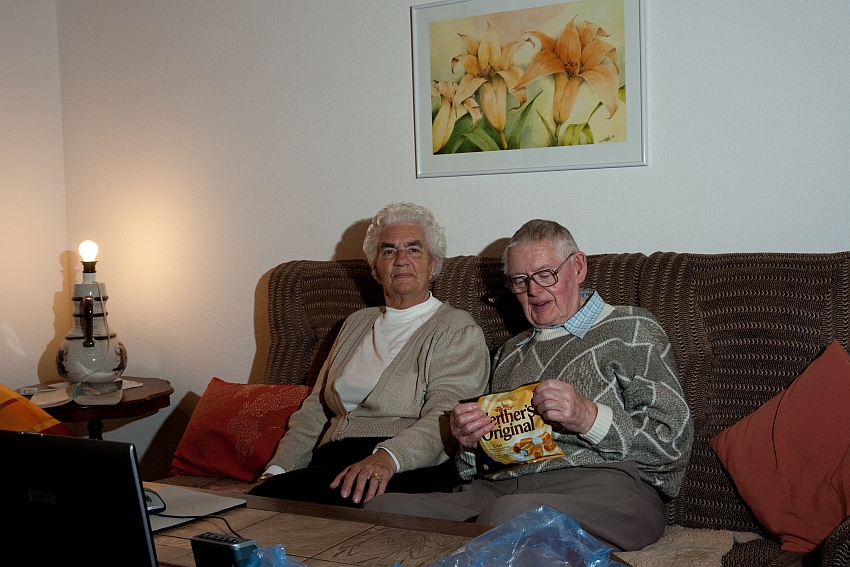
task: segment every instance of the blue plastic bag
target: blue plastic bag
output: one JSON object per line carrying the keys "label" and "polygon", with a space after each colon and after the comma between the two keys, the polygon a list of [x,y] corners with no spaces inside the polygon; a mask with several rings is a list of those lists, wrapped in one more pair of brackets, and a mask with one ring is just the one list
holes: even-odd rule
{"label": "blue plastic bag", "polygon": [[619,564],[610,559],[611,548],[604,545],[586,532],[569,515],[544,506],[525,513],[471,540],[452,555],[433,563],[429,567],[483,567],[498,566],[525,567],[612,567]]}
{"label": "blue plastic bag", "polygon": [[286,556],[284,545],[273,545],[268,547],[259,548],[253,552],[248,563],[245,567],[290,567],[305,566],[302,562]]}

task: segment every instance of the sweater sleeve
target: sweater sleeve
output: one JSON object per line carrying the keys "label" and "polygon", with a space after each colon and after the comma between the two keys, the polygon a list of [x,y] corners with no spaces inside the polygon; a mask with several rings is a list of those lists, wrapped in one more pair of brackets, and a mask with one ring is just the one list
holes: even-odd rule
{"label": "sweater sleeve", "polygon": [[[455,464],[460,477],[465,481],[469,481],[473,479],[477,472],[477,457],[475,451],[469,451],[461,448],[455,456]],[[491,363],[491,368],[495,368],[498,364],[502,355],[505,345],[503,344],[497,351],[493,357]],[[482,390],[481,395],[492,394],[492,385],[488,379],[486,387]]]}
{"label": "sweater sleeve", "polygon": [[484,390],[489,373],[489,354],[482,330],[477,324],[471,322],[452,332],[445,331],[436,335],[422,347],[426,350],[425,363],[426,389],[423,405],[415,422],[378,446],[388,448],[397,458],[400,465],[400,472],[438,464],[448,458],[447,450],[454,450],[448,424],[448,414],[459,400],[481,394]]}
{"label": "sweater sleeve", "polygon": [[663,494],[671,497],[677,494],[690,452],[693,436],[693,424],[678,378],[671,347],[664,331],[654,319],[649,318],[642,322],[638,332],[642,338],[628,346],[630,357],[612,369],[618,384],[621,400],[600,400],[610,406],[613,413],[611,427],[595,448],[609,461],[631,460],[637,463],[643,478]]}
{"label": "sweater sleeve", "polygon": [[311,393],[303,402],[301,408],[290,416],[287,430],[279,444],[276,453],[269,462],[267,466],[276,465],[287,471],[290,471],[306,467],[312,458],[312,452],[328,420],[321,398],[327,379],[330,363],[337,346],[336,341],[331,349],[331,353],[322,366],[315,385]]}
{"label": "sweater sleeve", "polygon": [[460,450],[455,457],[455,464],[460,477],[465,481],[469,481],[473,479],[477,471],[477,466],[476,455],[473,451]]}

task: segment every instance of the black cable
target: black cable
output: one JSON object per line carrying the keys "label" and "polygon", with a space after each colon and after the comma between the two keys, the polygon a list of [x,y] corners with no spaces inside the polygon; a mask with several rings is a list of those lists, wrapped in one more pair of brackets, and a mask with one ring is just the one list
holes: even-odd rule
{"label": "black cable", "polygon": [[161,513],[155,513],[154,515],[166,518],[181,519],[191,519],[195,520],[202,519],[218,519],[224,521],[229,531],[236,536],[242,538],[242,536],[233,529],[225,517],[213,514],[197,516],[191,515],[176,515]]}

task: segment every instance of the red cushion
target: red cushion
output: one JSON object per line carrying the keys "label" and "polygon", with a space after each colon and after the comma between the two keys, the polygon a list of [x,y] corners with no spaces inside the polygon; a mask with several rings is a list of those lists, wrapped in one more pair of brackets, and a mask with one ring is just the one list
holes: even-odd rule
{"label": "red cushion", "polygon": [[68,427],[51,416],[43,409],[4,385],[0,384],[0,429],[7,430],[51,434],[69,436],[77,436]]}
{"label": "red cushion", "polygon": [[812,363],[788,388],[748,416],[710,440],[711,446],[730,475],[740,495],[766,529],[781,538],[783,550],[807,553],[818,546],[850,513],[850,357],[837,341],[833,341],[821,356]]}
{"label": "red cushion", "polygon": [[310,392],[311,387],[295,385],[235,384],[213,378],[199,401],[173,458],[171,475],[186,474],[230,478],[251,482],[259,477],[274,454],[286,428],[289,416],[297,410]]}

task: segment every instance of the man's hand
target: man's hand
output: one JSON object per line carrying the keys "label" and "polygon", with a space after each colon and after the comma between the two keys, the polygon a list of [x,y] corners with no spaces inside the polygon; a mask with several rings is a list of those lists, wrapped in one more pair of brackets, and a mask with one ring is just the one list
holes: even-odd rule
{"label": "man's hand", "polygon": [[595,403],[579,395],[571,384],[557,380],[550,379],[543,382],[535,388],[532,403],[539,415],[548,423],[558,425],[565,430],[581,434],[588,433],[596,419],[597,413],[597,407]]}
{"label": "man's hand", "polygon": [[396,473],[396,466],[393,459],[386,450],[380,449],[375,453],[356,463],[345,468],[331,483],[330,488],[335,489],[341,486],[340,494],[344,498],[351,496],[353,503],[367,502],[376,496],[384,493],[389,479]]}
{"label": "man's hand", "polygon": [[454,407],[450,415],[450,423],[451,433],[465,450],[471,450],[475,448],[479,439],[492,430],[493,426],[490,419],[477,403],[473,402],[471,403],[459,404]]}

